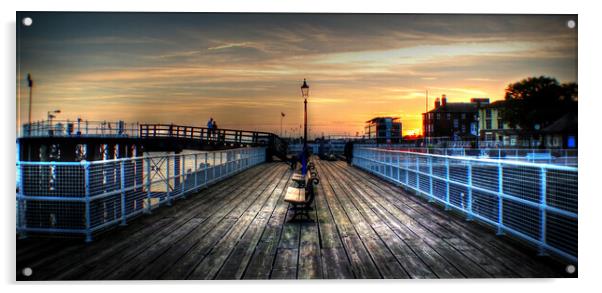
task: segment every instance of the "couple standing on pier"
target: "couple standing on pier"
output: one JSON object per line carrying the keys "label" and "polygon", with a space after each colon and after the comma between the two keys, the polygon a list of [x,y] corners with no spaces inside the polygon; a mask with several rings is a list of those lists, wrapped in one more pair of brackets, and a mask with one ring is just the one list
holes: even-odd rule
{"label": "couple standing on pier", "polygon": [[207,137],[209,138],[213,137],[217,135],[217,124],[215,120],[211,117],[207,123],[208,132],[207,133]]}

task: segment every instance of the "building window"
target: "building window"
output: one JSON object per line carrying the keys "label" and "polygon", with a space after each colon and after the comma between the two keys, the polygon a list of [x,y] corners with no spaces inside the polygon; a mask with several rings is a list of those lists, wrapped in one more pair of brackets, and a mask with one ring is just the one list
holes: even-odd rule
{"label": "building window", "polygon": [[441,113],[437,113],[436,115],[436,119],[439,119],[437,120],[441,119],[440,114]]}
{"label": "building window", "polygon": [[498,125],[498,129],[504,129],[503,122],[503,120],[502,119],[498,119],[497,121]]}
{"label": "building window", "polygon": [[485,130],[486,129],[492,129],[492,121],[491,119],[487,119],[486,122]]}
{"label": "building window", "polygon": [[461,119],[464,119],[462,120],[466,119],[466,113],[462,113],[461,115]]}
{"label": "building window", "polygon": [[491,118],[492,114],[492,113],[491,109],[486,109],[486,118]]}
{"label": "building window", "polygon": [[459,125],[459,123],[458,119],[454,119],[453,121],[453,125],[454,129],[457,129]]}
{"label": "building window", "polygon": [[461,126],[461,131],[462,133],[466,133],[466,126],[467,125],[463,124]]}
{"label": "building window", "polygon": [[447,113],[446,115],[446,119],[449,120],[451,120],[451,113]]}

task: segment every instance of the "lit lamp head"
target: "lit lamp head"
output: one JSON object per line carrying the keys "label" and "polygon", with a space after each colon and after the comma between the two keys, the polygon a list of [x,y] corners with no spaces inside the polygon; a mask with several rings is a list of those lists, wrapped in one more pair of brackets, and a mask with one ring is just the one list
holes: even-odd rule
{"label": "lit lamp head", "polygon": [[306,79],[304,79],[303,84],[301,87],[301,90],[303,98],[307,98],[309,95],[309,86],[307,84]]}

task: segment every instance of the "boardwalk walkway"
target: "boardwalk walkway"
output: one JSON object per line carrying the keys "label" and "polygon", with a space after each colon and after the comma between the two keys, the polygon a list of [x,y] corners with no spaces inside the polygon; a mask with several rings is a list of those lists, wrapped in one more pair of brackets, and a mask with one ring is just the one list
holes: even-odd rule
{"label": "boardwalk walkway", "polygon": [[[176,203],[133,221],[126,227],[122,227],[99,237],[91,245],[79,240],[64,240],[31,238],[17,242],[17,272],[19,280],[100,279],[219,279],[402,278],[562,277],[564,267],[550,258],[535,257],[535,253],[508,239],[496,236],[492,231],[443,210],[392,185],[341,162],[317,161],[321,181],[317,188],[315,208],[310,214],[311,220],[288,221],[291,215],[282,199],[292,173],[283,163],[268,163],[257,166]],[[34,273],[30,278],[19,274],[24,267],[31,267]]]}

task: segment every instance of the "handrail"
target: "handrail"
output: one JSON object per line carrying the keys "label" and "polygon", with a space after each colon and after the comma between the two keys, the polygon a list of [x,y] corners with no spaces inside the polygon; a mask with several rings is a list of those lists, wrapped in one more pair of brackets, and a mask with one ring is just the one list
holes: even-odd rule
{"label": "handrail", "polygon": [[368,147],[360,148],[361,149],[373,150],[392,153],[402,153],[411,154],[419,156],[430,157],[446,158],[458,160],[477,162],[486,163],[491,163],[496,164],[500,162],[505,165],[526,166],[526,167],[543,168],[576,172],[579,171],[577,167],[566,166],[543,163],[538,163],[513,160],[487,159],[489,158],[475,158],[463,156],[455,156],[447,155],[431,154],[418,152],[398,150],[392,150]]}
{"label": "handrail", "polygon": [[506,160],[497,160],[456,156],[429,154],[407,151],[391,150],[369,147],[358,147],[353,150],[353,165],[423,196],[429,200],[444,205],[446,210],[451,209],[462,212],[469,220],[474,219],[495,227],[499,235],[507,233],[526,241],[539,248],[540,253],[552,252],[573,262],[577,262],[578,178],[578,168],[565,166]]}

